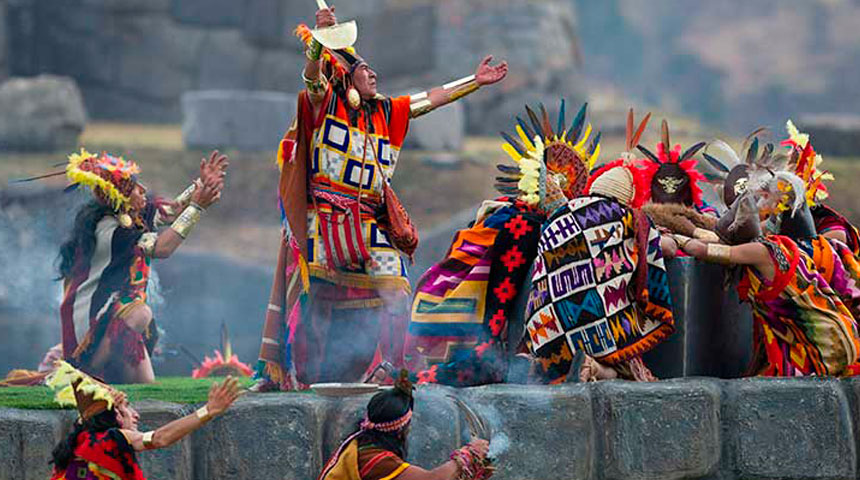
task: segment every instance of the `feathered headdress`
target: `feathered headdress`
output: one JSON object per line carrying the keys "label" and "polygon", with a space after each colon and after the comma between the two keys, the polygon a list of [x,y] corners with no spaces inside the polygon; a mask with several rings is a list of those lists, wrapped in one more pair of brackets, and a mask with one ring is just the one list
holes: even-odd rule
{"label": "feathered headdress", "polygon": [[626,126],[625,151],[620,154],[618,159],[604,165],[590,175],[586,184],[585,193],[595,193],[606,194],[624,202],[634,208],[640,208],[648,198],[648,181],[642,170],[636,167],[636,157],[632,152],[638,143],[650,119],[651,114],[647,113],[634,131],[635,121],[634,111],[632,107],[628,112]]}
{"label": "feathered headdress", "polygon": [[99,155],[91,154],[82,148],[80,152],[71,154],[68,158],[68,163],[65,170],[71,188],[81,185],[88,187],[101,202],[118,212],[128,211],[130,204],[130,197],[135,187],[140,169],[136,163],[105,153]]}
{"label": "feathered headdress", "polygon": [[692,157],[705,146],[706,142],[700,142],[692,146],[682,153],[680,144],[671,147],[668,122],[664,119],[661,126],[661,140],[657,145],[657,155],[639,144],[638,149],[648,158],[642,160],[639,165],[644,170],[646,181],[650,187],[648,191],[648,200],[664,203],[681,203],[690,206],[702,206],[702,191],[699,182],[706,179],[696,168],[698,162]]}
{"label": "feathered headdress", "polygon": [[500,132],[504,142],[501,146],[517,166],[498,165],[498,169],[507,176],[497,178],[496,188],[503,194],[517,197],[531,205],[537,205],[553,195],[551,191],[557,186],[565,199],[575,198],[584,192],[589,173],[600,153],[600,132],[588,142],[593,127],[585,122],[587,103],[582,106],[568,130],[566,125],[564,100],[562,99],[555,129],[543,104],[539,106],[540,117],[528,106],[524,107],[530,123],[517,116],[515,128],[518,139],[505,132]]}
{"label": "feathered headdress", "polygon": [[56,392],[55,401],[59,404],[65,406],[75,406],[79,413],[81,421],[85,421],[104,411],[109,410],[126,401],[125,394],[87,375],[64,361],[58,361],[56,365],[57,369],[46,378],[46,385]]}
{"label": "feathered headdress", "polygon": [[238,377],[248,377],[252,375],[252,369],[246,364],[240,361],[238,357],[233,351],[226,324],[222,323],[221,332],[221,350],[215,350],[215,357],[213,358],[206,356],[200,366],[192,371],[192,378],[201,378],[232,375]]}
{"label": "feathered headdress", "polygon": [[835,179],[829,171],[823,171],[818,168],[823,160],[821,156],[816,153],[809,139],[809,135],[800,132],[790,119],[785,123],[789,138],[781,142],[781,146],[789,147],[790,153],[788,167],[803,181],[806,189],[806,201],[810,207],[820,203],[830,196],[823,182]]}

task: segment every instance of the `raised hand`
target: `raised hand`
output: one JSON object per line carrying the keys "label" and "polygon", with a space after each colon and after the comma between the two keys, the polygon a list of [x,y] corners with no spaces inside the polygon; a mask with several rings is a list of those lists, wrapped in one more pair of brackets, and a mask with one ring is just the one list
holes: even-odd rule
{"label": "raised hand", "polygon": [[200,166],[200,170],[199,179],[204,183],[211,181],[221,181],[226,175],[226,170],[229,165],[228,157],[217,150],[213,151],[208,159],[205,158],[201,159]]}
{"label": "raised hand", "polygon": [[221,384],[214,383],[210,389],[208,397],[207,408],[210,415],[214,416],[218,416],[230,407],[240,394],[239,389],[238,380],[229,375]]}
{"label": "raised hand", "polygon": [[205,209],[220,200],[222,188],[224,184],[223,179],[210,178],[208,181],[202,182],[202,186],[198,186],[192,195],[191,200],[193,202]]}
{"label": "raised hand", "polygon": [[481,86],[493,84],[499,82],[506,77],[508,69],[507,61],[503,61],[496,65],[489,65],[493,58],[493,55],[487,55],[478,66],[475,73],[475,81]]}
{"label": "raised hand", "polygon": [[336,8],[333,6],[327,9],[321,9],[316,12],[316,27],[319,28],[332,26],[336,24],[337,22],[334,12]]}

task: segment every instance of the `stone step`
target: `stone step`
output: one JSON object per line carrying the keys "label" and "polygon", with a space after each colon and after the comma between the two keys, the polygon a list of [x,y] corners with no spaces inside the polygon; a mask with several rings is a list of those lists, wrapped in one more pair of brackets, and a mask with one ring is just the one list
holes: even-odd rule
{"label": "stone step", "polygon": [[[467,439],[466,424],[447,395],[455,395],[473,406],[492,426],[491,452],[497,457],[497,479],[676,479],[687,478],[758,479],[771,478],[816,479],[857,478],[857,430],[854,424],[858,409],[859,380],[823,379],[759,379],[725,380],[694,378],[643,384],[622,381],[554,386],[495,385],[465,389],[421,385],[416,392],[415,416],[410,437],[410,462],[429,469],[447,460],[450,451]],[[341,439],[353,431],[371,395],[334,399],[308,394],[276,393],[245,396],[226,414],[178,444],[162,451],[141,453],[139,457],[148,478],[170,479],[263,478],[314,479]],[[0,480],[48,478],[51,448],[66,434],[75,416],[69,411],[30,411],[0,408]],[[191,411],[193,407],[157,402],[142,402],[135,405],[141,413],[141,430],[149,430]]]}

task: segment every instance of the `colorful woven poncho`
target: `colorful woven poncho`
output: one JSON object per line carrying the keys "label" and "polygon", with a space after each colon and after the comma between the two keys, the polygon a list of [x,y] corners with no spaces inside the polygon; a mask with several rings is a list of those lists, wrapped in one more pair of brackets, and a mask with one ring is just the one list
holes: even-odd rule
{"label": "colorful woven poncho", "polygon": [[542,217],[520,202],[511,202],[503,198],[498,209],[472,227],[458,231],[445,258],[427,271],[418,282],[413,302],[408,352],[430,364],[417,375],[419,383],[437,383],[455,386],[467,386],[502,382],[505,378],[510,345],[507,338],[508,322],[516,317],[516,300],[536,255]]}
{"label": "colorful woven poncho", "polygon": [[[615,364],[629,360],[649,350],[674,331],[669,287],[657,230],[649,223],[644,227],[635,226],[633,211],[614,200],[597,196],[575,198],[554,213],[544,226],[539,245],[527,308],[526,342],[538,362],[542,380],[552,383],[564,380],[570,368],[574,353],[580,350],[603,363]],[[647,228],[647,252],[640,251],[636,241],[637,228]],[[637,281],[646,283],[638,299],[634,294]],[[643,266],[638,265],[640,255],[647,255]]]}
{"label": "colorful woven poncho", "polygon": [[807,246],[813,253],[812,257],[787,236],[769,236],[763,242],[771,254],[775,269],[774,278],[770,281],[763,280],[753,267],[743,267],[743,280],[737,285],[741,300],[750,301],[754,322],[754,373],[767,376],[844,375],[857,360],[860,343],[854,318],[833,285],[846,292],[852,288],[853,280],[848,279],[840,261],[827,242],[812,241]]}
{"label": "colorful woven poncho", "polygon": [[106,431],[95,433],[84,431],[77,437],[77,444],[74,450],[76,459],[71,462],[64,470],[54,470],[51,480],[101,480],[105,479],[124,480],[146,480],[139,466],[133,449],[128,443],[123,434],[117,429],[111,429]]}

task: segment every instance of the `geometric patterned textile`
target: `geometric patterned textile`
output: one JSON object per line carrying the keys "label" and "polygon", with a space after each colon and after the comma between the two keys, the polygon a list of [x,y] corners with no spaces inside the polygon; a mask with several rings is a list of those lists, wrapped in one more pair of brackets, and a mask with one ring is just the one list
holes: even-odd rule
{"label": "geometric patterned textile", "polygon": [[[670,335],[674,330],[668,282],[657,230],[649,224],[647,252],[641,252],[636,244],[633,212],[615,200],[596,196],[575,198],[559,209],[544,223],[527,304],[525,342],[539,363],[539,373],[543,381],[553,383],[563,381],[570,368],[575,353],[580,350],[603,363],[616,364],[643,354]],[[647,284],[643,301],[637,302],[633,295],[638,256],[643,253],[647,255]]]}
{"label": "geometric patterned textile", "polygon": [[855,319],[839,294],[827,281],[827,277],[850,298],[853,282],[837,271],[843,264],[827,242],[812,241],[805,246],[814,252],[811,256],[786,236],[769,236],[761,242],[767,247],[774,265],[774,278],[768,282],[763,281],[757,270],[748,266],[743,267],[743,276],[737,287],[741,301],[750,301],[754,323],[754,351],[752,373],[765,376],[844,375],[848,366],[856,362],[860,348]]}
{"label": "geometric patterned textile", "polygon": [[[340,285],[360,288],[409,289],[405,261],[392,243],[387,233],[378,226],[373,210],[382,202],[383,183],[390,180],[394,172],[401,147],[406,135],[409,121],[409,95],[377,101],[377,107],[368,120],[361,112],[355,126],[350,123],[349,114],[343,100],[328,87],[329,92],[323,104],[326,108],[314,123],[309,168],[310,194],[315,198],[307,213],[308,239],[308,265],[310,275]],[[342,212],[358,201],[360,195],[362,203],[358,239],[354,229],[341,229],[330,238],[337,225],[322,225],[317,209],[327,218],[332,212]],[[361,242],[370,255],[370,262],[359,268],[335,267],[336,262],[329,261],[328,254],[349,258],[349,251],[354,250],[357,242]]]}
{"label": "geometric patterned textile", "polygon": [[506,204],[470,228],[458,231],[445,258],[427,271],[418,282],[415,289],[407,350],[412,356],[412,367],[419,369],[418,378],[419,383],[437,383],[455,386],[468,386],[502,382],[507,371],[507,357],[510,351],[507,333],[509,319],[519,317],[514,308],[536,254],[543,216],[533,212],[523,202],[502,198]]}

